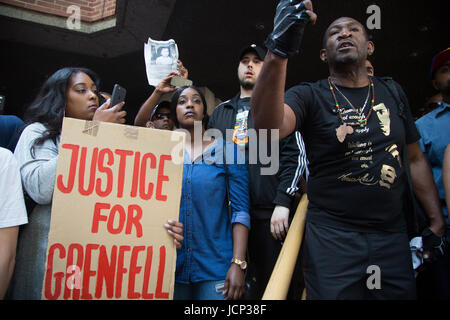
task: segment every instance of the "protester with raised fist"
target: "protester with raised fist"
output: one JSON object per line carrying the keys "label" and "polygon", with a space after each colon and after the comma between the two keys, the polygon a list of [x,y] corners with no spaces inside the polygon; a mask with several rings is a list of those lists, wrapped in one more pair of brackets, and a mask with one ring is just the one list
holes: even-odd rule
{"label": "protester with raised fist", "polygon": [[331,22],[324,35],[320,59],[328,64],[330,77],[316,82],[298,85],[284,92],[288,59],[296,54],[309,21],[316,20],[311,1],[289,1],[281,0],[274,21],[274,30],[265,42],[269,50],[251,99],[251,106],[256,128],[280,128],[280,137],[285,137],[296,129],[301,132],[305,140],[310,172],[307,189],[309,202],[304,244],[304,269],[307,299],[412,299],[416,297],[415,283],[408,238],[420,234],[416,212],[412,206],[412,191],[426,210],[430,223],[428,230],[436,239],[444,235],[445,223],[431,172],[418,143],[419,135],[415,127],[406,96],[400,86],[390,78],[369,77],[365,64],[367,57],[374,52],[374,44],[369,38],[364,26],[353,18],[343,17]]}

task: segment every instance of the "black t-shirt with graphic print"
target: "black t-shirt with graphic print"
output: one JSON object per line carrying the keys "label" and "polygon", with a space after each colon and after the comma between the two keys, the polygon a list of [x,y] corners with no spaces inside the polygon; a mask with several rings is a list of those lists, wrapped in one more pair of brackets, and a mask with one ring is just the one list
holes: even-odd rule
{"label": "black t-shirt with graphic print", "polygon": [[237,109],[235,122],[233,130],[233,140],[236,144],[242,148],[245,148],[248,152],[248,131],[249,125],[250,103],[250,96],[245,98],[240,98],[237,102]]}
{"label": "black t-shirt with graphic print", "polygon": [[[303,134],[309,163],[310,174],[308,182],[308,197],[310,201],[307,220],[317,223],[347,230],[370,232],[374,231],[401,232],[406,230],[403,211],[403,200],[407,185],[401,155],[407,144],[417,141],[420,137],[415,126],[409,107],[405,106],[406,122],[400,115],[396,101],[384,84],[374,76],[375,105],[366,126],[353,126],[353,133],[348,133],[342,143],[338,139],[336,129],[342,125],[327,79],[312,83],[304,83],[289,89],[285,95],[285,102],[294,111],[297,121],[297,129]],[[351,88],[337,87],[356,108],[360,108],[366,99],[369,87]],[[335,89],[335,94],[341,108],[347,110],[341,115],[345,122],[355,122],[356,114],[339,92]],[[399,85],[395,84],[399,92],[404,95]],[[370,93],[368,104],[372,97]]]}

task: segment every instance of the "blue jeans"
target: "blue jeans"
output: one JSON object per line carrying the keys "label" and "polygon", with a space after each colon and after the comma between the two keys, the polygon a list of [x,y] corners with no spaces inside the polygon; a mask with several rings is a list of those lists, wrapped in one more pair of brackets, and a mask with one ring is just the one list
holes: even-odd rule
{"label": "blue jeans", "polygon": [[227,296],[222,295],[223,289],[224,280],[220,280],[218,281],[206,281],[195,283],[185,284],[179,283],[175,283],[174,292],[174,300],[223,300]]}

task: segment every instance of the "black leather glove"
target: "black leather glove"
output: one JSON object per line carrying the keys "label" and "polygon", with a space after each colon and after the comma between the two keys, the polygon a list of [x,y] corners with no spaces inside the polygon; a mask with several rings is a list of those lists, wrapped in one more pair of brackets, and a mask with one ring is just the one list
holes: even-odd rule
{"label": "black leather glove", "polygon": [[265,45],[270,51],[284,58],[287,58],[298,54],[305,27],[310,21],[310,17],[302,0],[280,0],[280,1],[277,7],[274,19],[274,27],[272,33],[266,38]]}
{"label": "black leather glove", "polygon": [[[424,259],[428,262],[432,262],[436,260],[439,256],[443,255],[444,245],[444,243],[441,237],[439,237],[432,232],[429,228],[426,228],[422,233],[423,250],[424,254]],[[429,256],[427,257],[425,256],[428,252]]]}

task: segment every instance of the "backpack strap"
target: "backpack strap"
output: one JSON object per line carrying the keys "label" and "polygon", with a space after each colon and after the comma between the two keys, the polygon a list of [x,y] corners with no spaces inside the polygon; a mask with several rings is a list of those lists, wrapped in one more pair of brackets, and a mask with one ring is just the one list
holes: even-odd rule
{"label": "backpack strap", "polygon": [[223,156],[225,173],[226,189],[226,199],[227,203],[228,211],[230,222],[231,224],[232,218],[232,212],[230,196],[229,187],[229,175],[226,157],[226,140],[223,145]]}
{"label": "backpack strap", "polygon": [[403,99],[400,94],[398,90],[394,80],[390,77],[377,77],[377,78],[388,90],[391,95],[394,99],[398,107],[399,114],[405,123],[406,125],[406,118],[405,111],[407,103]]}
{"label": "backpack strap", "polygon": [[[405,216],[408,228],[408,233],[410,239],[421,234],[421,232],[428,224],[427,217],[423,208],[416,197],[413,190],[412,179],[407,148],[405,145],[402,154],[402,162],[407,176],[408,190],[405,205]],[[408,104],[400,94],[397,88],[395,81],[390,77],[376,77],[387,89],[395,101],[398,107],[399,116],[401,117],[404,123],[404,127],[406,128],[406,107]]]}

